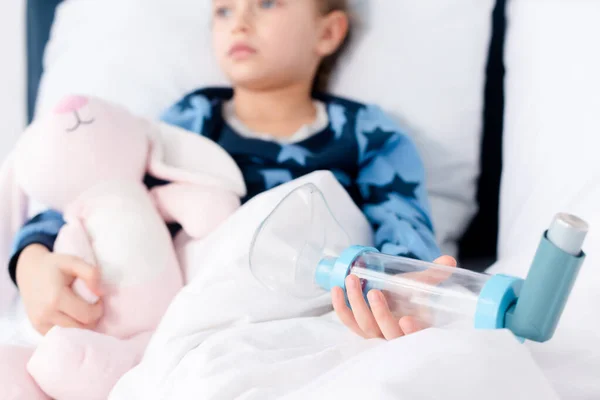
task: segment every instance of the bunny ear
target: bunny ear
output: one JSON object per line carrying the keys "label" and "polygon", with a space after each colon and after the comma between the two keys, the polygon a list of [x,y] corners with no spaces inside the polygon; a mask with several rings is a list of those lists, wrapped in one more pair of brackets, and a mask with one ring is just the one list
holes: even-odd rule
{"label": "bunny ear", "polygon": [[[13,241],[16,234],[26,221],[27,211],[27,198],[16,182],[14,171],[13,155],[11,154],[5,161],[0,169],[0,267],[9,265],[8,264],[11,253]],[[7,310],[14,300],[17,294],[16,288],[10,280],[9,274],[5,271],[0,271],[0,314]]]}
{"label": "bunny ear", "polygon": [[154,177],[172,182],[191,183],[216,187],[230,191],[241,197],[246,196],[246,188],[241,171],[233,159],[219,145],[207,138],[180,128],[163,123],[153,123],[154,128],[150,134],[152,144],[148,172]]}

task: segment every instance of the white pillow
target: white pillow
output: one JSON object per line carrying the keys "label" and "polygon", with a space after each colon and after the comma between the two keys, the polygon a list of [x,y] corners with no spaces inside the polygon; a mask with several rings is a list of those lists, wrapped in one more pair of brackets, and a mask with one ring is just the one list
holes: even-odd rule
{"label": "white pillow", "polygon": [[127,106],[131,111],[153,119],[187,92],[199,87],[226,83],[212,58],[209,21],[211,2],[206,0],[65,0],[58,7],[44,59],[44,73],[41,80],[36,112],[42,112],[53,104],[65,94],[75,92],[98,96]]}
{"label": "white pillow", "polygon": [[407,132],[413,136],[425,163],[434,223],[438,240],[445,254],[456,255],[457,243],[477,209],[475,198],[479,173],[480,150],[483,116],[483,98],[487,58],[491,33],[491,14],[496,0],[453,0],[449,1],[431,0],[362,0],[358,10],[361,26],[357,33],[358,38],[334,83],[334,92],[368,102],[377,103],[394,116]]}
{"label": "white pillow", "polygon": [[[413,136],[422,153],[428,174],[433,216],[438,238],[445,253],[456,254],[456,244],[476,210],[475,196],[479,165],[479,151],[485,71],[491,27],[491,16],[494,0],[454,0],[442,7],[438,0],[358,0],[359,14],[364,28],[357,32],[358,39],[334,83],[334,93],[377,104],[396,116]],[[45,73],[41,83],[38,111],[49,107],[65,93],[74,92],[97,95],[123,104],[140,114],[153,117],[185,93],[199,87],[226,83],[213,61],[210,37],[210,2],[205,0],[66,0],[59,7],[45,59]]]}
{"label": "white pillow", "polygon": [[600,33],[600,2],[585,0],[511,0],[508,14],[509,26],[506,47],[506,105],[499,244],[499,263],[490,271],[525,276],[542,235],[556,213],[563,211],[577,214],[590,224],[590,232],[584,246],[587,256],[554,338],[547,344],[530,344],[534,356],[563,399],[600,398],[600,348],[598,344],[600,292],[600,164],[598,156],[600,145],[600,55],[597,43]]}
{"label": "white pillow", "polygon": [[[600,2],[584,0],[515,0],[511,2],[506,49],[506,105],[499,247],[499,258],[525,252],[531,255],[535,249],[541,233],[548,225],[555,213],[562,211],[575,213],[588,220],[592,227],[587,243],[593,254],[600,263],[600,254],[594,255],[593,250],[600,249],[600,165],[598,154],[600,146],[600,53],[595,50],[597,39],[600,35],[600,26],[597,22],[600,12]],[[591,267],[589,272],[595,271],[600,280],[600,270]]]}

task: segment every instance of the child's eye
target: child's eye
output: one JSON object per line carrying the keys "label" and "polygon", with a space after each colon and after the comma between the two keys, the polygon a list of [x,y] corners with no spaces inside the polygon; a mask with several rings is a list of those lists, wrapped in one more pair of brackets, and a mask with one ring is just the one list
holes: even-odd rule
{"label": "child's eye", "polygon": [[231,8],[223,6],[219,7],[218,6],[215,10],[215,16],[225,18],[230,16],[232,11],[231,12]]}
{"label": "child's eye", "polygon": [[264,9],[268,9],[273,8],[277,5],[277,1],[275,0],[260,0],[259,3],[260,7]]}

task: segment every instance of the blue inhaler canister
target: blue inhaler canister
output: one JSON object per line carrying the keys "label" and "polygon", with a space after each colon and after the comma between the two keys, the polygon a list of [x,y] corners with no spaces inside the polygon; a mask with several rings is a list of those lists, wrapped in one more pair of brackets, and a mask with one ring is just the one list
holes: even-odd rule
{"label": "blue inhaler canister", "polygon": [[320,296],[337,286],[345,288],[345,279],[350,273],[361,279],[364,295],[373,289],[382,290],[391,311],[396,317],[411,316],[427,326],[485,329],[510,329],[517,337],[542,342],[551,338],[555,330],[585,256],[581,248],[589,227],[585,222],[572,215],[558,214],[543,236],[526,279],[504,275],[492,275],[400,257],[385,255],[370,247],[352,246],[346,233],[333,216],[321,192],[311,183],[293,190],[267,218],[256,232],[250,251],[250,267],[255,277],[270,289],[303,298]]}
{"label": "blue inhaler canister", "polygon": [[518,299],[506,313],[505,326],[517,336],[539,342],[544,342],[552,338],[586,255],[582,250],[582,246],[588,231],[588,226],[586,222],[572,215],[562,213],[557,215],[549,228],[543,235],[527,276],[518,294]]}

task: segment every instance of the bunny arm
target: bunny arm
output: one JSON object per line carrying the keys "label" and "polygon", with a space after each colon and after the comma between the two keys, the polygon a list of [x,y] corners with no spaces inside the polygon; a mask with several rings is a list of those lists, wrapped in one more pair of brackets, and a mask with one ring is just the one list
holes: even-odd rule
{"label": "bunny arm", "polygon": [[28,373],[26,369],[27,364],[35,349],[26,347],[14,346],[0,346],[0,385],[0,399],[13,400],[25,399],[30,400],[50,400],[50,397],[46,395]]}
{"label": "bunny arm", "polygon": [[241,199],[234,193],[217,187],[186,183],[170,183],[165,185],[154,187],[151,191],[156,206],[166,222],[177,222],[190,237],[198,239],[206,236],[239,208]]}
{"label": "bunny arm", "polygon": [[151,337],[151,332],[145,332],[125,340],[93,331],[71,328],[54,327],[47,334],[34,352],[27,365],[27,370],[42,389],[53,398],[64,400],[104,400],[108,398],[110,392],[121,377],[140,362],[146,347]]}

